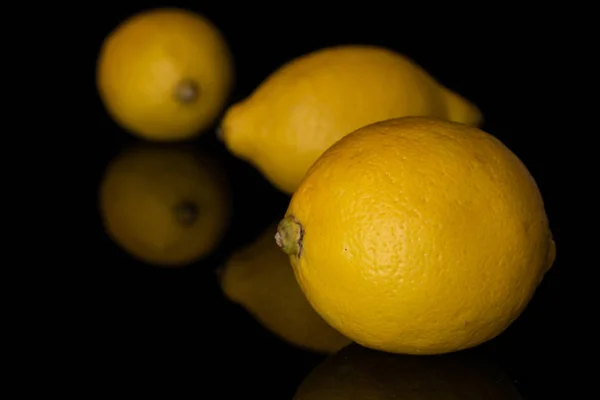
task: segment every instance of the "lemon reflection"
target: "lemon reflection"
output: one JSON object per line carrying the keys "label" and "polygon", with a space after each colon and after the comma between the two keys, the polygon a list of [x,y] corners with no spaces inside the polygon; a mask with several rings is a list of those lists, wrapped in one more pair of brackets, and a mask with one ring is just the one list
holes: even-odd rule
{"label": "lemon reflection", "polygon": [[263,326],[289,344],[319,353],[329,354],[334,353],[352,342],[329,326],[314,310],[306,298],[297,282],[288,256],[278,247],[274,238],[276,231],[276,225],[272,225],[253,242],[238,250],[231,256],[220,270],[219,279],[223,294],[231,301],[241,306]]}
{"label": "lemon reflection", "polygon": [[370,350],[355,344],[351,344],[327,359],[313,370],[297,389],[294,400],[385,400],[389,399],[402,400],[519,400],[523,399],[508,377],[493,365],[481,359],[468,355],[457,353],[438,356],[418,356],[396,355]]}
{"label": "lemon reflection", "polygon": [[229,221],[230,207],[228,184],[216,160],[191,145],[159,145],[141,142],[126,148],[109,163],[101,183],[99,197],[100,209],[107,234],[120,246],[135,258],[154,265],[169,267],[183,266],[202,258],[211,252],[223,237]]}

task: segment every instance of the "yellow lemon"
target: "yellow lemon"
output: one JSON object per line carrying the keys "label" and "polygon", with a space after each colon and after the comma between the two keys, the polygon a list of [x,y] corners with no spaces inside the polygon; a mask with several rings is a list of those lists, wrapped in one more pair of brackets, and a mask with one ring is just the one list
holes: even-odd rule
{"label": "yellow lemon", "polygon": [[411,115],[434,116],[477,126],[482,120],[482,115],[476,106],[444,87],[413,61],[402,55],[382,47],[362,45],[345,45],[322,49],[290,61],[272,74],[246,99],[230,107],[226,112],[220,127],[222,140],[234,155],[251,163],[276,187],[289,194],[294,192],[310,165],[331,145],[348,133],[365,125],[386,119]]}
{"label": "yellow lemon", "polygon": [[286,342],[293,345],[320,353],[334,353],[351,342],[332,328],[315,312],[304,296],[296,280],[288,257],[278,248],[273,239],[276,230],[274,226],[269,229],[254,242],[238,251],[231,257],[220,271],[220,284],[226,297],[245,308],[259,323]]}
{"label": "yellow lemon", "polygon": [[391,354],[371,350],[352,344],[327,359],[313,370],[297,389],[294,400],[362,400],[366,399],[389,400],[395,399],[418,400],[522,400],[523,398],[506,374],[496,366],[477,357],[460,353],[450,355],[423,357]]}
{"label": "yellow lemon", "polygon": [[155,141],[175,141],[188,139],[202,132],[211,125],[224,108],[233,82],[233,63],[227,44],[218,30],[207,18],[187,10],[172,8],[158,8],[136,14],[122,23],[107,37],[102,46],[97,64],[97,86],[102,100],[110,115],[122,126],[142,138]]}
{"label": "yellow lemon", "polygon": [[230,215],[228,186],[215,161],[187,146],[160,147],[149,145],[139,145],[126,150],[110,162],[101,183],[99,196],[100,208],[106,230],[111,238],[134,257],[151,264],[170,267],[181,266],[197,260],[208,254],[218,243],[225,232]]}
{"label": "yellow lemon", "polygon": [[316,311],[332,326],[351,340],[370,348],[398,353],[419,354],[445,353],[475,346],[498,335],[516,319],[525,308],[555,257],[555,249],[542,198],[534,180],[522,162],[496,138],[475,127],[427,117],[405,117],[368,125],[346,136],[327,150],[311,168],[290,202],[285,218],[280,222],[276,240],[290,258],[301,287]]}

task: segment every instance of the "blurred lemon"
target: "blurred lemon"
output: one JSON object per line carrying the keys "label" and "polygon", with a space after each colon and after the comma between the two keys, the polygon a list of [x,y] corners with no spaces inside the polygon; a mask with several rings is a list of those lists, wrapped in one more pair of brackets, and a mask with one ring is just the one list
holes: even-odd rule
{"label": "blurred lemon", "polygon": [[370,350],[355,344],[351,344],[316,367],[303,382],[297,390],[294,400],[363,400],[367,399],[388,400],[517,400],[523,399],[508,377],[494,365],[478,358],[461,354],[438,356],[415,356],[397,355]]}
{"label": "blurred lemon", "polygon": [[252,163],[276,187],[289,194],[295,191],[308,168],[328,147],[347,134],[365,125],[385,119],[410,115],[434,116],[476,126],[482,121],[482,115],[477,107],[457,94],[445,88],[418,65],[403,55],[381,47],[362,45],[346,45],[322,49],[292,60],[274,72],[246,99],[232,106],[226,111],[221,126],[221,136],[229,150],[235,155]]}
{"label": "blurred lemon", "polygon": [[288,343],[320,353],[333,353],[351,342],[332,328],[313,310],[296,282],[288,257],[278,248],[273,239],[276,229],[274,225],[253,243],[239,250],[231,257],[220,271],[220,283],[224,294],[232,301],[241,305],[262,325]]}
{"label": "blurred lemon", "polygon": [[285,216],[278,228],[277,241],[290,258],[301,287],[316,311],[331,325],[348,338],[367,347],[395,353],[432,354],[456,351],[478,345],[499,335],[521,314],[554,261],[555,247],[541,195],[533,178],[518,157],[494,137],[475,127],[428,117],[404,117],[368,125],[346,136],[327,150],[310,169],[292,198]]}
{"label": "blurred lemon", "polygon": [[230,213],[228,186],[216,163],[205,155],[197,153],[193,148],[180,146],[162,147],[147,145],[138,145],[124,151],[109,164],[100,187],[100,208],[106,230],[110,237],[133,256],[148,263],[164,266],[178,266],[190,263],[208,254],[218,244],[226,229]]}
{"label": "blurred lemon", "polygon": [[143,138],[158,141],[173,141],[187,139],[202,132],[212,124],[225,105],[233,80],[233,64],[227,44],[217,28],[206,18],[190,11],[172,8],[161,8],[142,12],[131,17],[122,23],[107,37],[102,46],[97,65],[97,86],[103,102],[111,116],[125,128]]}

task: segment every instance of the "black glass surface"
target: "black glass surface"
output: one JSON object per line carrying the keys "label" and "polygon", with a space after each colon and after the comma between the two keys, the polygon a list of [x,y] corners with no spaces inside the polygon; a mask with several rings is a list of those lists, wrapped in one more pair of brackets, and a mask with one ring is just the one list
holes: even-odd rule
{"label": "black glass surface", "polygon": [[[274,189],[251,165],[230,155],[216,137],[215,127],[190,143],[217,159],[225,172],[233,194],[232,219],[225,237],[208,257],[182,268],[161,268],[138,261],[110,240],[103,229],[97,207],[97,189],[107,164],[123,149],[141,142],[115,124],[108,116],[97,95],[93,80],[89,80],[90,98],[94,104],[94,129],[89,140],[94,149],[90,196],[89,222],[99,249],[82,267],[90,272],[89,290],[94,303],[90,327],[93,339],[85,346],[93,350],[85,360],[95,365],[94,371],[102,371],[99,386],[133,382],[146,390],[165,383],[173,388],[172,398],[235,399],[239,398],[290,399],[308,383],[324,390],[335,381],[344,381],[355,396],[366,388],[386,388],[388,397],[308,397],[312,398],[403,399],[407,390],[421,393],[419,399],[505,399],[514,388],[525,399],[570,398],[561,396],[570,367],[562,360],[568,350],[563,348],[566,315],[561,298],[570,292],[561,244],[565,214],[560,208],[560,191],[556,184],[558,140],[540,128],[548,100],[544,90],[544,36],[527,17],[507,14],[501,17],[482,11],[448,16],[405,13],[397,3],[392,11],[378,4],[340,5],[294,3],[242,2],[238,4],[215,2],[189,2],[167,3],[138,2],[119,5],[99,4],[94,21],[95,41],[88,65],[91,78],[95,69],[95,57],[104,37],[120,22],[135,12],[158,6],[181,6],[201,13],[211,19],[225,35],[236,61],[236,86],[228,105],[247,96],[259,83],[284,62],[318,48],[343,43],[382,44],[413,58],[438,80],[478,104],[486,117],[483,129],[498,137],[526,164],[541,189],[558,250],[556,262],[543,281],[525,312],[501,336],[476,348],[456,355],[418,359],[374,353],[354,345],[329,358],[288,344],[258,323],[247,311],[223,297],[215,273],[235,250],[251,242],[283,216],[290,198]],[[175,389],[185,387],[186,395],[175,395]],[[359,381],[356,370],[371,380]],[[398,376],[389,376],[397,368]]]}

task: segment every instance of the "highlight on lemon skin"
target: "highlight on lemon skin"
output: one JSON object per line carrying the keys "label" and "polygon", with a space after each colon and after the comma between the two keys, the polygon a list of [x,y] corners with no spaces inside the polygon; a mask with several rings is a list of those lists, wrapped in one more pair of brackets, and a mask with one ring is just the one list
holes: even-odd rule
{"label": "highlight on lemon skin", "polygon": [[317,314],[309,303],[298,285],[288,258],[278,247],[272,239],[277,227],[273,225],[253,242],[236,251],[219,270],[218,277],[223,294],[232,302],[244,308],[259,324],[290,345],[317,353],[332,354],[351,342],[330,326]]}
{"label": "highlight on lemon skin", "polygon": [[99,191],[99,207],[106,232],[113,241],[133,257],[147,263],[164,267],[181,267],[207,256],[221,241],[229,224],[230,216],[230,195],[228,183],[217,162],[209,156],[190,146],[180,145],[167,145],[159,146],[145,143],[126,148],[111,161],[104,174]]}
{"label": "highlight on lemon skin", "polygon": [[227,43],[217,27],[206,17],[188,10],[173,8],[155,8],[133,15],[121,23],[110,33],[102,44],[97,62],[97,88],[103,104],[114,121],[133,134],[146,140],[168,142],[188,140],[207,131],[222,111],[233,86],[234,76],[233,60]]}
{"label": "highlight on lemon skin", "polygon": [[445,400],[450,399],[521,400],[524,400],[508,375],[494,364],[471,354],[457,353],[441,356],[412,356],[391,354],[367,349],[356,344],[351,344],[328,358],[308,375],[297,389],[293,400],[320,400],[337,399],[352,400],[375,399]]}

